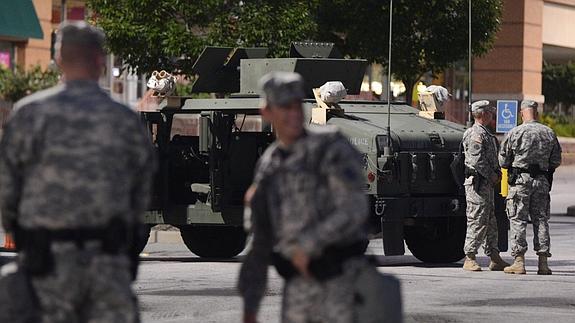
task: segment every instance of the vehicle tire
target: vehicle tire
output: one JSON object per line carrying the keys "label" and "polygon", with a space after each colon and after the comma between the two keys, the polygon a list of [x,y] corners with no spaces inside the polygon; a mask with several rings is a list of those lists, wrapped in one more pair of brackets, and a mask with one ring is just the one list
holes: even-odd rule
{"label": "vehicle tire", "polygon": [[464,256],[463,250],[466,233],[466,217],[444,217],[442,218],[435,218],[417,219],[414,226],[406,226],[404,229],[404,235],[406,243],[409,249],[416,258],[424,262],[431,263],[449,263],[461,260]]}
{"label": "vehicle tire", "polygon": [[205,258],[231,258],[239,254],[245,248],[247,235],[242,227],[218,226],[180,226],[181,236],[185,244],[190,251],[199,256]]}

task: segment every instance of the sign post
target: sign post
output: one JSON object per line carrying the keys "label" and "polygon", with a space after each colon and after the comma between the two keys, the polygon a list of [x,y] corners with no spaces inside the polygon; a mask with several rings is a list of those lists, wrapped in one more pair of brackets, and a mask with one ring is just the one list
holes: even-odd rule
{"label": "sign post", "polygon": [[518,101],[510,100],[497,100],[497,105],[496,133],[506,133],[517,125],[518,109]]}

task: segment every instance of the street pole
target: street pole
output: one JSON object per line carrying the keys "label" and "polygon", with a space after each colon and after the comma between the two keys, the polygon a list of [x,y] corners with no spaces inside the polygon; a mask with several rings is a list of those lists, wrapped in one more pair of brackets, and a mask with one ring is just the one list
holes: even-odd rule
{"label": "street pole", "polygon": [[65,22],[67,18],[67,9],[66,0],[61,0],[61,23]]}
{"label": "street pole", "polygon": [[388,145],[387,144],[388,154],[389,154],[391,143],[390,117],[391,113],[391,71],[392,49],[392,38],[393,6],[393,0],[390,0],[389,24],[389,30],[388,53],[388,63],[387,96],[388,109],[387,127],[386,129]]}
{"label": "street pole", "polygon": [[472,0],[468,0],[468,88],[468,111],[467,124],[466,122],[467,127],[471,127],[472,125],[471,104],[472,106]]}

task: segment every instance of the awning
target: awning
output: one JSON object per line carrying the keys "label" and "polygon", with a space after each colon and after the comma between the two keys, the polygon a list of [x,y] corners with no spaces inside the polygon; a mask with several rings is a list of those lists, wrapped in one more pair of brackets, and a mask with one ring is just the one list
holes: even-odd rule
{"label": "awning", "polygon": [[43,32],[38,19],[32,0],[0,0],[0,38],[2,36],[20,39],[26,39],[30,38],[43,39]]}

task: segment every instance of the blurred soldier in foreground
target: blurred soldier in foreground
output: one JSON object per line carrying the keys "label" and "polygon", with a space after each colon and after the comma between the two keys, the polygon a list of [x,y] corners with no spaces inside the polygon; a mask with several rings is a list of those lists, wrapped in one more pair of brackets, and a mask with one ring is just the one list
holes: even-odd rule
{"label": "blurred soldier in foreground", "polygon": [[486,127],[493,121],[494,113],[494,108],[489,105],[489,101],[483,100],[472,104],[472,112],[475,122],[471,128],[467,129],[463,136],[463,145],[465,157],[465,173],[466,179],[464,183],[467,207],[467,231],[464,249],[466,256],[463,269],[470,271],[482,271],[476,260],[476,256],[479,248],[483,243],[485,254],[491,258],[489,269],[493,271],[502,271],[508,264],[500,258],[498,246],[498,231],[494,208],[494,186],[501,181],[501,173],[497,159],[498,147],[497,140]]}
{"label": "blurred soldier in foreground", "polygon": [[251,229],[253,233],[253,245],[242,266],[239,279],[239,289],[244,301],[244,322],[255,322],[259,305],[266,288],[268,264],[272,263],[285,280],[281,322],[352,322],[354,301],[353,287],[356,269],[366,262],[361,256],[367,244],[365,225],[368,213],[367,201],[362,189],[363,181],[359,154],[343,136],[331,128],[305,129],[302,102],[304,97],[303,82],[300,74],[277,72],[266,75],[260,82],[262,90],[262,117],[272,123],[277,139],[262,156],[256,169],[254,182],[246,194],[246,203],[251,206]]}
{"label": "blurred soldier in foreground", "polygon": [[511,228],[511,252],[515,259],[514,264],[504,269],[505,273],[526,274],[524,254],[527,250],[526,234],[527,220],[531,217],[534,233],[534,249],[539,257],[538,274],[543,275],[552,275],[547,263],[547,258],[551,257],[549,229],[548,221],[550,216],[550,193],[554,171],[561,164],[561,148],[554,132],[548,127],[537,122],[537,102],[526,100],[521,103],[521,114],[523,122],[520,126],[513,128],[507,135],[502,144],[499,159],[500,167],[509,169],[509,190],[507,198],[507,214],[510,220]]}
{"label": "blurred soldier in foreground", "polygon": [[33,288],[38,298],[43,322],[138,322],[138,313],[136,299],[130,286],[135,274],[137,252],[130,250],[137,232],[136,228],[147,205],[155,160],[151,144],[138,116],[128,108],[111,100],[97,84],[105,64],[104,37],[102,31],[83,23],[65,24],[57,34],[57,62],[63,73],[63,84],[26,98],[17,103],[0,142],[0,198],[3,227],[14,234],[22,268],[30,275]]}

